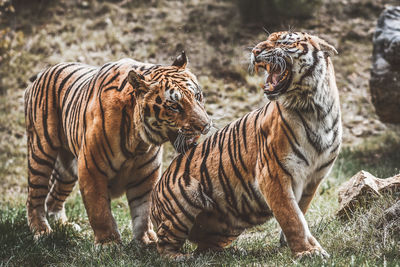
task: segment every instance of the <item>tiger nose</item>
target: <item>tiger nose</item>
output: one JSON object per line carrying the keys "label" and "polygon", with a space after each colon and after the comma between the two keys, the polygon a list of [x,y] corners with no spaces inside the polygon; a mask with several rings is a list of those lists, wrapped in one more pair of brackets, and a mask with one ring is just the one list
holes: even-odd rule
{"label": "tiger nose", "polygon": [[255,57],[256,57],[260,54],[262,50],[259,48],[256,47],[252,49],[252,52]]}

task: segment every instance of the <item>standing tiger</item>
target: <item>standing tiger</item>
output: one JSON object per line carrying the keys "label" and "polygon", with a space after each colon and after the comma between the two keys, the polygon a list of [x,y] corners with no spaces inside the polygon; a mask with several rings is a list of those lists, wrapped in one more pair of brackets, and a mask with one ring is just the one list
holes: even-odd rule
{"label": "standing tiger", "polygon": [[64,203],[78,179],[80,189],[89,220],[94,231],[95,243],[120,242],[120,234],[111,212],[110,199],[120,196],[125,192],[129,203],[132,220],[134,238],[146,244],[153,242],[157,239],[149,217],[150,207],[150,192],[160,173],[162,150],[161,145],[169,140],[180,150],[193,144],[201,134],[207,133],[211,122],[204,108],[202,92],[195,76],[186,67],[188,61],[183,51],[170,67],[143,63],[130,59],[107,63],[100,68],[77,63],[62,63],[49,68],[37,76],[33,83],[25,91],[25,111],[28,147],[28,189],[27,210],[28,224],[36,237],[52,231],[46,218],[46,213],[65,223],[67,219],[65,214]]}
{"label": "standing tiger", "polygon": [[320,38],[305,33],[278,32],[270,35],[266,41],[260,43],[252,49],[251,62],[255,69],[263,68],[267,71],[264,92],[270,102],[258,109],[231,123],[175,159],[156,184],[152,194],[151,218],[157,229],[158,240],[157,245],[159,253],[173,257],[181,257],[179,250],[186,239],[196,243],[198,251],[219,250],[228,245],[240,235],[246,228],[263,223],[272,216],[276,218],[282,229],[291,250],[297,258],[309,254],[319,254],[323,256],[329,256],[310,232],[304,215],[322,179],[327,176],[339,152],[342,133],[339,100],[334,71],[330,56],[338,52],[330,45]]}

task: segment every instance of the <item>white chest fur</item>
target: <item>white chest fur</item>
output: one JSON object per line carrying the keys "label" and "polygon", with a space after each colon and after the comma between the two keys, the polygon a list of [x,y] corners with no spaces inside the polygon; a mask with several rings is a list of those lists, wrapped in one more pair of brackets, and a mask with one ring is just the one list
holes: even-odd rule
{"label": "white chest fur", "polygon": [[297,149],[297,153],[289,152],[284,161],[284,165],[293,177],[293,192],[298,202],[306,186],[310,183],[319,183],[322,179],[328,175],[338,154],[341,141],[342,132],[339,103],[334,103],[332,107],[326,110],[330,112],[320,114],[314,113],[286,112],[287,120],[295,135],[297,142],[292,143]]}

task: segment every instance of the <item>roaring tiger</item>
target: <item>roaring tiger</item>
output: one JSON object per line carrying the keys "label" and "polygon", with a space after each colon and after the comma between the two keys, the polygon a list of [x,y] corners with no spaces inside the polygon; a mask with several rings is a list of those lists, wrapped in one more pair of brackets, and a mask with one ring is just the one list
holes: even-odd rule
{"label": "roaring tiger", "polygon": [[182,155],[177,156],[156,184],[152,194],[151,218],[158,236],[157,246],[159,253],[173,257],[183,257],[179,250],[186,239],[196,243],[198,251],[210,250],[219,250],[228,245],[240,235],[246,228],[263,223],[274,215],[281,227],[293,254],[298,257],[314,254],[329,256],[310,232],[304,215],[322,179],[327,176],[339,152],[342,132],[339,100],[334,71],[330,57],[337,52],[334,47],[318,37],[302,32],[276,32],[253,48],[251,56],[252,66],[257,70],[263,67],[266,71],[265,94],[270,101],[264,106],[231,123]]}
{"label": "roaring tiger", "polygon": [[208,132],[211,121],[204,108],[202,91],[195,76],[186,68],[187,58],[183,51],[170,66],[155,65],[128,59],[107,63],[100,68],[79,63],[62,63],[49,68],[35,77],[33,82],[25,91],[25,110],[28,151],[28,188],[27,211],[28,223],[32,232],[38,237],[51,231],[46,217],[46,213],[65,223],[67,219],[63,204],[78,180],[79,186],[90,223],[94,231],[96,245],[111,242],[120,243],[120,234],[111,212],[110,199],[126,193],[131,213],[134,239],[147,244],[155,241],[156,237],[149,217],[150,207],[150,192],[160,174],[162,151],[162,144],[169,140],[181,152],[195,143],[200,135]]}

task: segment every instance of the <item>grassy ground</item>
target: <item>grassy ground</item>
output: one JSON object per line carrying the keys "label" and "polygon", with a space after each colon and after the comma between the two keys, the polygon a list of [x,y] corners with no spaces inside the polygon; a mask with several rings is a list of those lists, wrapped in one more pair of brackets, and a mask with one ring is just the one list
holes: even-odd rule
{"label": "grassy ground", "polygon": [[[79,192],[75,191],[67,202],[67,213],[71,221],[80,225],[83,231],[77,232],[71,227],[53,226],[54,234],[35,243],[27,225],[24,205],[26,198],[26,139],[24,125],[23,90],[27,85],[29,77],[50,65],[63,61],[79,61],[96,65],[126,57],[148,62],[169,64],[183,48],[189,56],[190,66],[204,88],[207,109],[218,128],[264,103],[258,88],[262,78],[249,76],[247,72],[249,47],[266,38],[261,26],[242,25],[233,2],[228,0],[148,1],[66,1],[14,1],[16,12],[12,19],[0,17],[0,266],[140,265],[157,266],[178,264],[159,257],[154,249],[143,248],[130,243],[131,237],[129,210],[125,199],[113,200],[113,211],[123,237],[124,247],[117,249],[97,250],[93,245],[93,236]],[[332,257],[324,263],[318,259],[306,259],[300,262],[293,261],[288,248],[279,248],[279,229],[275,219],[247,231],[233,244],[241,250],[229,249],[223,253],[198,256],[180,264],[196,266],[211,265],[294,265],[319,266],[323,265],[352,266],[398,266],[400,256],[399,231],[395,229],[378,227],[381,213],[400,196],[389,196],[381,199],[369,210],[362,210],[350,221],[340,221],[334,216],[338,207],[337,194],[339,185],[363,168],[379,177],[387,177],[400,172],[400,139],[381,123],[375,114],[369,97],[368,84],[372,46],[371,39],[376,19],[387,0],[323,0],[324,4],[313,18],[304,22],[289,22],[299,30],[309,31],[323,37],[338,48],[339,56],[333,58],[342,105],[345,145],[330,176],[321,185],[319,194],[314,200],[307,216],[312,232]],[[175,154],[166,148],[165,166]],[[289,23],[277,28],[265,27],[269,30],[288,29]],[[195,248],[187,243],[184,248],[188,253]]]}
{"label": "grassy ground", "polygon": [[[399,228],[380,227],[380,219],[384,210],[396,201],[397,195],[387,195],[374,203],[370,209],[357,211],[354,217],[346,222],[335,217],[338,206],[337,197],[338,185],[361,169],[366,170],[383,178],[400,172],[397,168],[400,160],[400,143],[397,137],[390,135],[369,140],[356,149],[344,149],[335,165],[331,174],[321,186],[319,195],[313,200],[311,208],[306,216],[312,232],[331,256],[327,261],[316,258],[294,261],[287,247],[279,248],[279,227],[274,219],[262,225],[247,230],[233,244],[237,249],[232,247],[221,253],[209,253],[197,256],[180,263],[173,262],[159,257],[154,248],[143,248],[131,242],[130,217],[126,201],[122,199],[113,201],[113,211],[123,238],[124,245],[120,248],[107,248],[99,251],[93,244],[93,236],[79,192],[75,192],[66,204],[67,214],[71,222],[77,223],[83,228],[79,233],[69,226],[63,227],[53,224],[54,233],[35,243],[26,223],[25,208],[23,204],[7,203],[0,204],[0,266],[41,266],[45,265],[70,266],[98,266],[158,266],[175,265],[204,266],[211,265],[242,266],[248,264],[272,266],[300,265],[309,266],[399,266],[400,246],[400,237]],[[186,242],[184,250],[189,253],[194,250],[195,246]]]}

